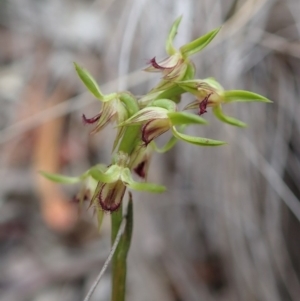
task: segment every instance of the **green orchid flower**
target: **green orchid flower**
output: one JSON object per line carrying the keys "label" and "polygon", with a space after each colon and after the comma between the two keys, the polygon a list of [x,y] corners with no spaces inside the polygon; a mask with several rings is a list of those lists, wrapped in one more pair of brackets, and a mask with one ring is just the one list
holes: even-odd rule
{"label": "green orchid flower", "polygon": [[192,78],[195,72],[195,69],[193,64],[189,59],[190,56],[200,51],[210,43],[217,34],[219,32],[220,28],[214,30],[183,46],[178,50],[173,46],[173,41],[177,33],[178,28],[180,24],[182,17],[176,19],[171,28],[166,42],[166,51],[169,57],[159,62],[157,62],[155,57],[149,61],[150,66],[143,70],[149,72],[161,72],[163,75],[161,82],[157,86],[151,90],[151,93],[168,89],[175,86],[174,81],[179,81],[179,80]]}
{"label": "green orchid flower", "polygon": [[51,173],[41,172],[42,175],[50,180],[64,184],[73,184],[87,180],[89,177],[98,182],[97,186],[94,190],[93,196],[91,199],[91,203],[95,206],[97,210],[102,209],[100,210],[111,212],[116,211],[120,206],[127,187],[139,191],[145,191],[157,193],[164,192],[166,187],[146,182],[136,182],[133,178],[129,167],[128,166],[130,162],[130,158],[127,153],[119,152],[114,155],[114,161],[115,163],[107,167],[100,165],[94,166],[79,177],[69,177]]}
{"label": "green orchid flower", "polygon": [[[103,94],[95,80],[90,73],[86,70],[80,67],[78,64],[74,63],[77,73],[80,78],[89,91],[99,100],[103,103],[100,112],[91,118],[87,118],[83,113],[82,117],[84,124],[96,124],[95,128],[91,132],[92,135],[100,131],[107,125],[111,122],[121,123],[128,118],[138,111],[139,107],[138,107],[136,99],[129,92],[113,93],[106,95]],[[113,146],[113,151],[119,142],[125,131],[125,129],[121,127],[118,130]]]}
{"label": "green orchid flower", "polygon": [[204,146],[216,146],[225,144],[225,142],[221,141],[198,137],[189,136],[182,133],[175,128],[178,126],[196,124],[207,124],[206,120],[196,115],[185,112],[177,112],[176,104],[172,101],[167,99],[154,100],[149,106],[148,106],[141,110],[118,126],[123,126],[142,125],[141,130],[141,136],[142,140],[146,146],[158,137],[169,130],[171,130],[173,135],[178,139],[194,144]]}
{"label": "green orchid flower", "polygon": [[221,121],[237,127],[246,127],[247,125],[243,122],[232,117],[225,115],[222,109],[222,105],[225,104],[235,102],[260,102],[271,103],[271,101],[265,97],[253,92],[241,90],[231,90],[225,91],[223,87],[213,78],[209,78],[203,80],[199,79],[182,81],[178,81],[177,84],[186,91],[196,96],[196,100],[186,106],[183,110],[194,109],[199,109],[198,115],[202,115],[207,112],[207,107],[212,107],[212,110],[215,116]]}

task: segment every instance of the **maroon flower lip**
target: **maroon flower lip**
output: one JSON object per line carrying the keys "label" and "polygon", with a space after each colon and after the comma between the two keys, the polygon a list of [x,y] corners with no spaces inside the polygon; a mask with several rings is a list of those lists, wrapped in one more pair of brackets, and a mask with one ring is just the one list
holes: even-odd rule
{"label": "maroon flower lip", "polygon": [[99,203],[102,209],[103,210],[109,212],[113,212],[119,209],[120,205],[121,205],[121,202],[117,203],[113,203],[107,204],[101,200],[99,200]]}
{"label": "maroon flower lip", "polygon": [[159,126],[156,124],[158,120],[154,119],[152,119],[143,125],[142,130],[142,141],[143,141],[145,146],[146,146],[153,140],[164,133],[170,129],[170,127],[163,127]]}
{"label": "maroon flower lip", "polygon": [[[104,211],[111,212],[118,210],[121,204],[124,195],[126,190],[126,186],[121,182],[115,182],[117,183],[109,184],[103,184],[102,188],[99,193],[98,198],[99,204]],[[108,190],[107,192],[103,192],[106,187]]]}
{"label": "maroon flower lip", "polygon": [[156,69],[163,70],[167,69],[171,69],[175,67],[164,67],[160,65],[156,62],[156,58],[154,57],[149,61],[149,65],[150,64]]}
{"label": "maroon flower lip", "polygon": [[146,165],[146,160],[145,160],[141,162],[140,162],[136,168],[134,168],[134,171],[139,177],[144,178],[146,177],[146,173],[145,169]]}
{"label": "maroon flower lip", "polygon": [[82,115],[83,123],[86,124],[92,124],[96,122],[100,119],[101,115],[101,113],[98,114],[91,118],[87,118],[84,114]]}
{"label": "maroon flower lip", "polygon": [[199,110],[199,115],[202,115],[207,112],[207,106],[209,102],[209,97],[210,97],[212,93],[211,93],[208,95],[200,102],[199,106],[200,112]]}
{"label": "maroon flower lip", "polygon": [[152,131],[147,131],[147,129],[148,125],[154,120],[152,120],[148,121],[144,126],[143,124],[142,131],[142,140],[145,144],[146,146],[154,139],[149,139],[149,136],[155,132],[155,129],[152,129]]}

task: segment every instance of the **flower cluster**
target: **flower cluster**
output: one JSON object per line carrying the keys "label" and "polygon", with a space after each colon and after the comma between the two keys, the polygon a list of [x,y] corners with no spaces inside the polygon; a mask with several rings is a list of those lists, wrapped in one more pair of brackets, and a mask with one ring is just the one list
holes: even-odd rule
{"label": "flower cluster", "polygon": [[[79,177],[67,177],[43,172],[42,174],[52,180],[62,183],[69,183],[84,182],[83,190],[87,188],[87,183],[94,183],[88,187],[93,192],[90,199],[91,203],[100,215],[104,211],[113,212],[119,208],[127,187],[134,190],[161,192],[166,189],[162,186],[147,182],[147,173],[152,152],[166,152],[179,140],[201,146],[217,146],[222,145],[226,142],[205,138],[191,136],[183,133],[186,126],[195,124],[200,125],[208,124],[202,116],[211,108],[214,115],[221,121],[239,127],[246,127],[245,123],[223,113],[221,106],[233,102],[270,102],[267,98],[252,92],[240,90],[225,90],[214,78],[200,79],[195,79],[195,67],[190,58],[193,54],[197,53],[209,44],[218,33],[220,28],[214,30],[178,49],[173,46],[173,41],[182,18],[178,18],[172,26],[167,39],[166,46],[167,58],[158,62],[155,57],[151,59],[145,71],[150,72],[158,72],[162,74],[162,78],[155,87],[139,99],[129,92],[120,92],[104,95],[95,81],[88,71],[75,64],[75,68],[80,78],[86,87],[102,104],[101,111],[89,119],[83,114],[83,121],[87,124],[95,124],[92,133],[100,132],[108,123],[114,123],[117,130],[112,152],[112,161],[110,165],[96,165]],[[166,145],[160,149],[155,145],[155,139],[167,131],[172,132],[172,137]],[[178,106],[183,93],[190,93],[195,100],[185,106],[181,111]],[[139,177],[140,181],[134,181],[134,173]],[[196,112],[187,112],[187,110],[196,110]],[[79,195],[87,195],[83,193]]]}

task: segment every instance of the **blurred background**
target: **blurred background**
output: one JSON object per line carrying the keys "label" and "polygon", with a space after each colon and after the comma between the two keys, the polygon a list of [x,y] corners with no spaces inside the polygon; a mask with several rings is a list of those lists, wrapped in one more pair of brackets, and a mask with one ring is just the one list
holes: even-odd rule
{"label": "blurred background", "polygon": [[[141,71],[152,57],[165,58],[164,44],[169,28],[177,16],[184,15],[175,43],[179,46],[223,24],[222,30],[207,48],[193,57],[199,78],[213,76],[227,89],[246,89],[262,94],[275,102],[270,105],[250,103],[225,105],[225,112],[248,123],[248,128],[240,129],[218,122],[209,111],[205,116],[210,122],[210,126],[189,128],[190,134],[228,141],[228,145],[217,148],[201,148],[179,142],[170,153],[153,155],[149,181],[166,184],[168,192],[156,195],[134,193],[135,224],[128,266],[128,300],[201,301],[300,300],[300,102],[300,0],[158,0],[154,1],[140,0],[0,0],[0,7],[0,245],[0,301],[79,301],[83,299],[109,253],[110,223],[107,214],[99,234],[91,211],[82,210],[79,218],[77,204],[72,201],[80,186],[65,187],[48,182],[38,175],[39,169],[77,176],[97,162],[109,163],[113,127],[96,135],[90,136],[91,128],[82,124],[82,113],[90,117],[99,112],[101,104],[85,91],[73,68],[73,60],[88,69],[95,77],[105,93],[127,89],[141,96],[158,81],[159,77]],[[108,269],[92,299],[96,301],[109,300],[110,288],[110,273]],[[188,95],[182,102],[193,100]]]}

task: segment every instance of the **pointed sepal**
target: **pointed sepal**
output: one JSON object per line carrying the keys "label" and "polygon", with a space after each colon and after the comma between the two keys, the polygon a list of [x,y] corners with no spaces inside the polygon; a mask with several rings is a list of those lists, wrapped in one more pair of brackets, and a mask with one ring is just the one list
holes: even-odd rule
{"label": "pointed sepal", "polygon": [[116,165],[111,165],[111,166],[107,168],[107,170],[103,172],[102,170],[98,169],[91,169],[89,172],[89,174],[96,180],[105,183],[111,183],[115,182],[119,179],[120,173],[122,168],[120,166]]}
{"label": "pointed sepal", "polygon": [[224,91],[223,94],[224,101],[225,103],[234,102],[257,102],[272,103],[272,101],[263,96],[259,94],[248,91],[242,90],[227,90],[229,91]]}
{"label": "pointed sepal", "polygon": [[173,148],[178,140],[175,136],[172,136],[169,140],[163,147],[159,148],[153,140],[151,143],[152,148],[153,146],[154,151],[156,151],[158,153],[164,153],[168,151]]}
{"label": "pointed sepal", "polygon": [[172,130],[174,136],[178,139],[182,140],[191,144],[194,144],[200,146],[218,146],[226,144],[226,142],[215,140],[205,138],[197,137],[192,136],[181,133],[177,131],[175,127],[173,127]]}
{"label": "pointed sepal", "polygon": [[222,109],[221,105],[216,105],[218,106],[213,107],[213,112],[216,117],[221,121],[225,123],[227,123],[234,126],[241,127],[247,127],[247,124],[239,120],[229,116],[225,115]]}
{"label": "pointed sepal", "polygon": [[122,171],[121,175],[121,179],[125,185],[134,190],[139,191],[146,191],[154,193],[160,193],[165,191],[166,189],[164,186],[151,183],[143,183],[134,181],[131,175],[131,173],[129,169],[128,168],[124,168]]}
{"label": "pointed sepal", "polygon": [[186,44],[180,48],[180,51],[183,57],[188,57],[200,51],[208,45],[218,33],[220,31],[221,27],[215,29],[193,41],[187,44]]}
{"label": "pointed sepal", "polygon": [[42,171],[38,172],[43,176],[49,180],[57,183],[66,184],[75,184],[81,182],[86,176],[73,177],[65,176],[60,174],[50,173]]}
{"label": "pointed sepal", "polygon": [[194,114],[189,113],[185,112],[170,112],[169,111],[168,116],[173,126],[174,125],[179,125],[198,124],[207,124],[207,122],[205,119]]}
{"label": "pointed sepal", "polygon": [[97,83],[90,73],[85,69],[81,68],[79,65],[74,62],[74,65],[77,73],[79,77],[86,87],[97,99],[102,100],[104,99],[104,95],[102,93]]}
{"label": "pointed sepal", "polygon": [[166,50],[167,54],[171,56],[177,52],[176,48],[173,45],[173,41],[177,33],[178,29],[179,26],[182,19],[182,16],[179,16],[174,22],[172,26],[168,35],[168,37],[166,43]]}

